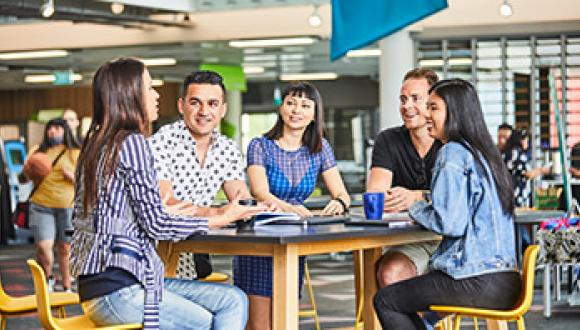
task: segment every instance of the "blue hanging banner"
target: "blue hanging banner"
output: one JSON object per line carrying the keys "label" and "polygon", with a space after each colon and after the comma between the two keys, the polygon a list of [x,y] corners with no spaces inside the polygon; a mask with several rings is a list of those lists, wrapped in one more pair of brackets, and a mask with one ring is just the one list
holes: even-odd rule
{"label": "blue hanging banner", "polygon": [[356,0],[332,0],[332,28],[331,51],[331,59],[335,60],[346,54],[349,50],[358,49],[374,42],[447,7],[447,0]]}

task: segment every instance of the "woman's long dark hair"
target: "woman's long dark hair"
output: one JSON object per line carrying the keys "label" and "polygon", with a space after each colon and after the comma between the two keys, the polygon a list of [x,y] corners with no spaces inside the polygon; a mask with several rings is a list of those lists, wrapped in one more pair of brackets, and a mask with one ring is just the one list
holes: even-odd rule
{"label": "woman's long dark hair", "polygon": [[[430,88],[430,92],[442,98],[446,105],[447,115],[444,128],[447,141],[454,141],[461,144],[468,149],[476,161],[479,168],[489,180],[491,175],[495,183],[502,208],[505,213],[513,214],[514,208],[514,197],[511,178],[497,148],[493,142],[485,123],[476,90],[469,82],[459,79],[441,80]],[[484,167],[481,157],[489,164],[490,174]]]}
{"label": "woman's long dark hair", "polygon": [[[315,86],[307,82],[294,82],[286,86],[281,95],[283,103],[287,96],[305,97],[315,102],[315,111],[314,120],[307,127],[302,137],[302,144],[308,148],[311,153],[317,153],[322,151],[322,142],[324,135],[324,109],[321,95]],[[264,136],[272,140],[278,139],[282,136],[284,124],[282,117],[279,114],[277,121],[271,130],[264,134]]]}
{"label": "woman's long dark hair", "polygon": [[81,147],[79,143],[74,136],[69,126],[64,119],[57,118],[51,120],[47,123],[45,127],[43,140],[38,149],[41,152],[45,152],[52,146],[49,141],[48,134],[50,127],[57,126],[62,127],[64,131],[63,142],[64,146],[68,149],[77,149]]}
{"label": "woman's long dark hair", "polygon": [[103,64],[96,72],[93,81],[93,118],[80,154],[77,169],[77,177],[82,179],[77,184],[81,185],[84,191],[83,200],[83,211],[86,216],[96,203],[98,174],[102,175],[106,184],[117,167],[120,146],[125,138],[132,133],[149,134],[149,126],[144,101],[143,75],[145,67],[141,61],[130,58],[120,58]]}

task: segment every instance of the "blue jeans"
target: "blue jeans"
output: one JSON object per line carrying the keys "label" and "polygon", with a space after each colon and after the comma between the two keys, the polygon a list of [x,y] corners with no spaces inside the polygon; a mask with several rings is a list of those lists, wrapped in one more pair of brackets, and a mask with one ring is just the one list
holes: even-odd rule
{"label": "blue jeans", "polygon": [[[217,283],[208,283],[192,280],[174,279],[164,279],[163,299],[160,304],[160,329],[244,329],[247,319],[248,303],[246,295],[239,289],[232,285]],[[140,284],[135,284],[116,291],[108,295],[93,299],[82,303],[83,311],[98,325],[109,325],[127,323],[143,323],[144,291]]]}

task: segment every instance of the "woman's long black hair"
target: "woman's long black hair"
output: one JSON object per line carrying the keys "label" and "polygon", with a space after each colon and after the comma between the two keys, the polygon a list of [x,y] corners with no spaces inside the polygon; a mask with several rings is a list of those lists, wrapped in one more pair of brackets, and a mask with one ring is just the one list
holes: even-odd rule
{"label": "woman's long black hair", "polygon": [[[308,148],[311,153],[317,153],[322,151],[322,143],[324,135],[324,108],[321,95],[315,86],[307,82],[294,82],[285,87],[282,93],[282,102],[284,102],[287,96],[294,96],[307,98],[315,102],[315,112],[314,119],[307,127],[302,137],[302,144]],[[279,115],[277,121],[272,129],[263,135],[269,139],[275,140],[280,138],[283,133],[284,123],[281,115]]]}
{"label": "woman's long black hair", "polygon": [[[447,115],[444,128],[447,141],[454,141],[461,144],[468,149],[476,161],[479,167],[489,180],[492,175],[504,213],[514,214],[514,197],[512,185],[512,179],[504,163],[496,146],[493,142],[485,122],[476,90],[470,83],[461,79],[450,79],[440,81],[431,87],[430,91],[443,99],[447,108]],[[481,157],[487,161],[491,174],[485,170]]]}

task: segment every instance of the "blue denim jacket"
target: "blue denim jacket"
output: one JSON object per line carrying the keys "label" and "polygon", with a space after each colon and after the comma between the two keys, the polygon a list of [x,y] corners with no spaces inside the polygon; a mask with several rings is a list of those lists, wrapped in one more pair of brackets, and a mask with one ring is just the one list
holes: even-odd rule
{"label": "blue denim jacket", "polygon": [[516,270],[514,226],[513,217],[503,212],[494,182],[487,163],[483,159],[489,179],[482,173],[470,152],[459,143],[449,142],[440,149],[435,163],[431,185],[432,202],[420,201],[414,203],[409,210],[410,216],[421,225],[443,236],[440,246],[431,259],[430,268],[444,272],[454,278],[459,279],[494,272]]}

